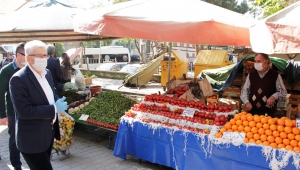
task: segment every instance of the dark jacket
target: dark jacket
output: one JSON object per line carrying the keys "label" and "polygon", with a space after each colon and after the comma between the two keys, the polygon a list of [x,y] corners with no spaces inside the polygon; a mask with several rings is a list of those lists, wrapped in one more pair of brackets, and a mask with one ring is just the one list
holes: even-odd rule
{"label": "dark jacket", "polygon": [[[0,118],[4,118],[8,115],[12,116],[15,115],[13,107],[10,96],[9,89],[9,81],[13,74],[19,70],[19,68],[14,68],[14,67],[13,63],[10,63],[0,71],[0,109]],[[5,111],[5,96],[6,98],[6,107],[7,111]]]}
{"label": "dark jacket", "polygon": [[[18,148],[21,152],[28,153],[40,153],[46,151],[50,145],[53,140],[52,131],[53,127],[55,131],[55,138],[59,140],[60,136],[59,127],[57,117],[54,124],[52,126],[52,122],[55,116],[55,106],[49,104],[47,97],[38,81],[28,65],[26,65],[12,76],[9,87],[12,101],[14,108],[16,116],[16,143]],[[45,76],[53,92],[55,102],[57,99],[58,101],[58,97],[55,91],[53,82],[51,74],[49,70],[45,70],[48,72]]]}
{"label": "dark jacket", "polygon": [[53,57],[49,57],[47,61],[47,69],[49,69],[52,75],[53,80],[56,90],[58,87],[58,85],[61,81],[62,72],[61,69],[59,59]]}

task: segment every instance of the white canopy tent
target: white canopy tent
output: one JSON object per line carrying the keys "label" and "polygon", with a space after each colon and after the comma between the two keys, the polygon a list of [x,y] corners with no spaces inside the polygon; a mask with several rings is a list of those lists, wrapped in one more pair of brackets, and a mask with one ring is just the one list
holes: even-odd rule
{"label": "white canopy tent", "polygon": [[250,39],[252,50],[256,52],[261,52],[269,54],[291,54],[300,53],[300,23],[298,19],[300,15],[300,1],[299,1],[291,5],[266,18],[250,28]]}

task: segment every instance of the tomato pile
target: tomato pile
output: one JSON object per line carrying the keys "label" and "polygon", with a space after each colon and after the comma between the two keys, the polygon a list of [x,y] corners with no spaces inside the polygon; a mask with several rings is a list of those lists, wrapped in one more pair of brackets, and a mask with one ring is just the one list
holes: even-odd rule
{"label": "tomato pile", "polygon": [[144,101],[154,102],[161,103],[168,103],[175,106],[194,108],[200,110],[211,112],[228,112],[233,111],[233,110],[232,106],[223,106],[216,104],[212,104],[206,105],[204,102],[200,101],[193,101],[195,100],[187,101],[186,99],[170,97],[162,95],[154,94],[150,95],[146,95],[144,99]]}
{"label": "tomato pile", "polygon": [[93,119],[87,119],[86,122],[100,126],[106,128],[116,130],[118,130],[119,126],[119,124],[115,124],[113,125],[108,123],[102,122],[97,121]]}
{"label": "tomato pile", "polygon": [[[135,104],[129,112],[125,112],[125,117],[136,118],[143,122],[159,124],[165,126],[188,130],[194,132],[208,134],[210,133],[210,129],[214,126],[218,127],[225,125],[228,121],[228,117],[224,116],[229,112],[233,112],[233,108],[230,106],[222,106],[215,104],[211,104],[207,105],[203,102],[199,101],[188,101],[184,99],[155,94],[150,95],[146,95],[143,102],[139,104]],[[193,115],[187,115],[183,114],[186,109],[193,111]]]}
{"label": "tomato pile", "polygon": [[178,97],[182,95],[188,90],[186,86],[181,86],[183,87],[178,87],[174,89],[169,89],[167,92],[167,94],[176,94]]}

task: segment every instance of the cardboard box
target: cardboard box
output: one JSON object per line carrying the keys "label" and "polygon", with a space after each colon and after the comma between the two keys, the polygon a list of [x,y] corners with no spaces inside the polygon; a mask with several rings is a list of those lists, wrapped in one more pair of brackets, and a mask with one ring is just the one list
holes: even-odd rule
{"label": "cardboard box", "polygon": [[206,98],[207,103],[212,103],[210,104],[217,103],[218,99],[207,98],[207,100]]}
{"label": "cardboard box", "polygon": [[85,84],[92,84],[92,78],[85,78]]}

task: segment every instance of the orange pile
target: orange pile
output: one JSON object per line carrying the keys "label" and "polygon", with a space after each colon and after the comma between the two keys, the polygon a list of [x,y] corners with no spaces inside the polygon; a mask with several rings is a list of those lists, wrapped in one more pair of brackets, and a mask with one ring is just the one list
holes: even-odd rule
{"label": "orange pile", "polygon": [[245,142],[250,142],[255,143],[258,145],[264,145],[279,149],[284,148],[287,150],[292,150],[296,152],[300,152],[300,129],[296,127],[296,120],[291,120],[285,117],[279,118],[274,118],[263,116],[254,115],[244,112],[242,112],[235,115],[233,119],[226,123],[222,129],[215,135],[218,138],[222,137],[223,132],[234,132],[245,133]]}

